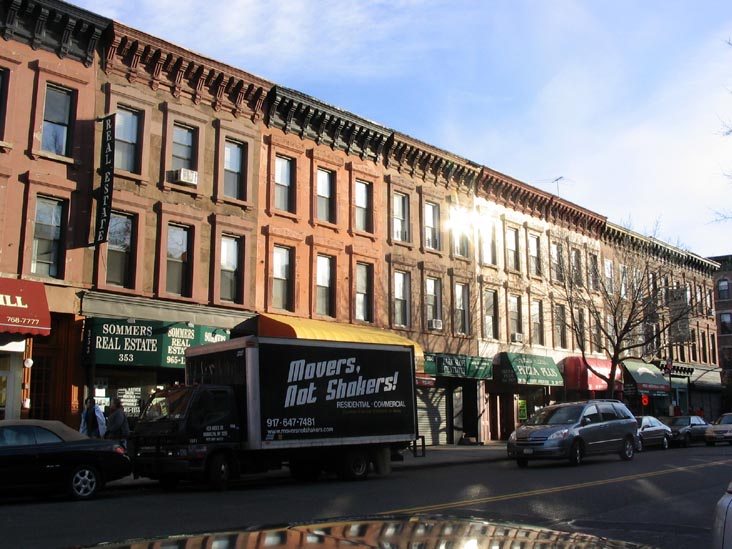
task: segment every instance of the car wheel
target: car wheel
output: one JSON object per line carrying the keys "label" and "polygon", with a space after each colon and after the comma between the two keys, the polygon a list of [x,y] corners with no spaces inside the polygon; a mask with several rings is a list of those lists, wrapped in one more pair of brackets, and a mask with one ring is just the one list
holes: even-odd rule
{"label": "car wheel", "polygon": [[228,488],[231,474],[231,469],[229,461],[226,455],[222,453],[218,453],[213,456],[209,464],[208,473],[208,479],[211,486],[217,490],[224,490]]}
{"label": "car wheel", "polygon": [[571,464],[577,466],[581,464],[583,460],[584,456],[584,449],[582,443],[579,441],[574,441],[570,449],[569,460]]}
{"label": "car wheel", "polygon": [[528,465],[528,459],[524,458],[517,458],[516,461],[518,467],[522,468],[526,468]]}
{"label": "car wheel", "polygon": [[626,437],[625,441],[624,439],[622,450],[620,452],[620,456],[622,460],[628,461],[633,459],[635,450],[634,440],[630,437]]}
{"label": "car wheel", "polygon": [[639,437],[638,440],[636,447],[636,451],[638,452],[642,452],[644,448],[643,438]]}
{"label": "car wheel", "polygon": [[689,447],[691,442],[691,438],[689,434],[688,433],[684,435],[684,436],[682,444],[685,447]]}
{"label": "car wheel", "polygon": [[661,445],[663,450],[667,450],[669,448],[670,444],[669,438],[666,436],[665,435],[662,439],[662,445]]}
{"label": "car wheel", "polygon": [[69,481],[69,490],[72,497],[77,500],[87,500],[92,498],[96,495],[102,484],[101,477],[97,469],[92,466],[83,465],[75,468],[73,471]]}
{"label": "car wheel", "polygon": [[361,450],[355,449],[345,452],[341,457],[341,463],[338,471],[338,475],[341,479],[348,480],[363,480],[367,478],[369,471],[369,459],[367,453]]}

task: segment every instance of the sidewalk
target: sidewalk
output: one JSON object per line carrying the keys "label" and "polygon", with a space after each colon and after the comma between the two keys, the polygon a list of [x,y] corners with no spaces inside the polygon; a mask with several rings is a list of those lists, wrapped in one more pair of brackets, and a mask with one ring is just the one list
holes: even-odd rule
{"label": "sidewalk", "polygon": [[[505,441],[490,441],[480,445],[448,445],[426,446],[423,456],[418,446],[416,456],[410,449],[404,452],[404,460],[391,462],[393,470],[429,467],[434,467],[457,464],[482,463],[503,460],[507,459],[506,446]],[[109,483],[108,487],[112,489],[117,488],[143,486],[158,483],[150,479],[142,478],[136,479],[130,476]]]}

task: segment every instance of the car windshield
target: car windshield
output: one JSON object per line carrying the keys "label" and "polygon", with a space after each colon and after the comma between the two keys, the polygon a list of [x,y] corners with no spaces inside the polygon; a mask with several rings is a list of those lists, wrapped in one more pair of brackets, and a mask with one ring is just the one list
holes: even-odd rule
{"label": "car windshield", "polygon": [[670,426],[688,426],[690,423],[690,417],[670,417],[665,420],[665,423]]}
{"label": "car windshield", "polygon": [[732,425],[732,415],[723,415],[714,422],[715,424],[724,425]]}
{"label": "car windshield", "polygon": [[584,407],[583,405],[572,405],[570,406],[552,407],[539,410],[535,415],[526,422],[527,425],[556,425],[577,423]]}
{"label": "car windshield", "polygon": [[176,420],[182,418],[185,414],[192,396],[193,392],[192,388],[183,388],[155,393],[141,415],[140,419],[143,421],[158,421],[164,419],[169,419]]}

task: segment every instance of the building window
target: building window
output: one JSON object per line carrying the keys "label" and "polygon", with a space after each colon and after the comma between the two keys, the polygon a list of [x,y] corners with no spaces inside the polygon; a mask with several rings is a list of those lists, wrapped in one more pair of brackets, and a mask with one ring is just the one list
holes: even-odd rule
{"label": "building window", "polygon": [[499,325],[498,318],[498,298],[496,290],[485,290],[483,296],[484,317],[483,326],[483,335],[485,339],[498,339],[499,335],[498,329]]}
{"label": "building window", "polygon": [[697,349],[697,341],[696,330],[692,329],[690,332],[690,344],[691,358],[692,362],[696,362],[698,360]]}
{"label": "building window", "polygon": [[602,349],[602,333],[600,324],[598,319],[592,322],[592,331],[591,338],[592,352],[599,353]]}
{"label": "building window", "polygon": [[371,233],[373,232],[373,193],[371,183],[363,181],[356,180],[355,185],[355,229],[361,231]]}
{"label": "building window", "polygon": [[590,253],[589,258],[589,283],[591,291],[597,291],[599,288],[599,262],[597,254]]}
{"label": "building window", "polygon": [[247,201],[246,184],[247,149],[246,145],[235,141],[226,140],[224,147],[224,196],[238,200]]}
{"label": "building window", "polygon": [[518,230],[513,228],[508,228],[506,231],[506,254],[507,268],[516,271],[520,270],[520,261],[518,249]]}
{"label": "building window", "polygon": [[61,266],[62,246],[61,238],[63,225],[64,205],[62,201],[49,198],[38,197],[36,205],[35,223],[31,271],[35,275],[57,278],[62,278]]}
{"label": "building window", "polygon": [[425,222],[425,248],[435,250],[440,250],[440,214],[439,205],[431,202],[426,202],[424,208]]}
{"label": "building window", "polygon": [[294,191],[293,178],[293,174],[294,160],[290,158],[281,156],[275,156],[275,190],[274,205],[276,209],[287,212],[294,213],[294,202],[293,195]]}
{"label": "building window", "polygon": [[717,350],[716,335],[712,332],[710,335],[710,360],[711,364],[717,364]]}
{"label": "building window", "polygon": [[729,299],[729,285],[728,280],[724,279],[720,279],[717,284],[718,294],[718,299],[725,300]]}
{"label": "building window", "polygon": [[570,253],[571,255],[572,275],[572,279],[574,286],[580,288],[584,287],[584,276],[582,262],[581,251],[578,249],[572,249]]}
{"label": "building window", "polygon": [[194,170],[195,134],[196,130],[192,128],[174,123],[173,130],[173,143],[172,166],[173,170],[184,169]]}
{"label": "building window", "polygon": [[107,262],[107,270],[106,281],[110,284],[126,288],[133,288],[133,271],[134,265],[132,252],[134,223],[131,215],[112,212],[110,220],[108,235]]}
{"label": "building window", "polygon": [[[628,269],[626,265],[619,265],[620,291],[620,295],[623,299],[627,297],[628,289]],[[690,296],[690,289],[687,285],[687,303],[689,303],[688,299]]]}
{"label": "building window", "polygon": [[468,235],[464,233],[464,228],[456,230],[454,234],[454,254],[456,257],[467,258],[470,256],[469,241]]}
{"label": "building window", "polygon": [[441,282],[440,278],[428,277],[425,280],[425,315],[429,329],[436,329],[434,321],[440,321],[442,317],[441,308]]}
{"label": "building window", "polygon": [[540,238],[535,235],[530,235],[528,243],[529,245],[529,274],[535,276],[541,276],[542,272],[542,268],[540,254]]}
{"label": "building window", "polygon": [[324,255],[318,255],[316,262],[316,312],[318,315],[335,317],[334,296],[334,261],[333,257]]}
{"label": "building window", "polygon": [[241,237],[236,237],[223,235],[221,239],[220,280],[220,300],[230,302],[241,303],[242,299],[241,292],[241,271],[240,267],[241,249]]}
{"label": "building window", "polygon": [[292,262],[292,249],[285,247],[275,246],[273,252],[273,292],[272,305],[274,308],[291,311],[294,310],[292,285],[293,281]]}
{"label": "building window", "polygon": [[497,261],[496,256],[496,244],[495,227],[491,222],[488,226],[481,230],[481,263],[485,265],[496,265]]}
{"label": "building window", "polygon": [[727,335],[732,334],[732,313],[720,313],[720,333],[723,335]]}
{"label": "building window", "polygon": [[555,323],[554,327],[555,343],[556,347],[564,349],[568,348],[566,308],[562,303],[555,306],[555,317],[554,319]]}
{"label": "building window", "polygon": [[0,139],[5,139],[5,125],[8,96],[8,77],[9,71],[5,69],[0,68]]}
{"label": "building window", "polygon": [[394,326],[409,327],[410,323],[409,310],[410,312],[410,281],[408,272],[396,271],[394,275]]}
{"label": "building window", "polygon": [[544,345],[544,331],[543,308],[543,303],[538,300],[532,300],[530,305],[531,325],[532,332],[531,334],[533,344]]}
{"label": "building window", "polygon": [[373,322],[373,265],[360,262],[356,264],[356,287],[355,316],[357,320],[368,322]]}
{"label": "building window", "polygon": [[317,171],[317,216],[318,220],[330,223],[335,223],[336,219],[335,214],[335,172],[319,169]]}
{"label": "building window", "polygon": [[61,156],[69,156],[70,146],[73,100],[73,95],[71,91],[47,84],[46,91],[42,137],[42,150]]}
{"label": "building window", "polygon": [[409,242],[410,238],[409,231],[409,204],[407,195],[400,193],[393,193],[393,213],[392,217],[393,235],[394,241]]}
{"label": "building window", "polygon": [[576,318],[574,319],[575,323],[576,348],[584,349],[586,326],[585,318],[585,314],[584,310],[576,310]]}
{"label": "building window", "polygon": [[190,296],[190,228],[176,225],[168,225],[167,252],[167,261],[166,292],[175,295],[186,296]]}
{"label": "building window", "polygon": [[521,297],[516,295],[509,295],[508,302],[509,326],[511,337],[511,341],[519,343],[522,342],[523,334],[521,312]]}
{"label": "building window", "polygon": [[605,259],[604,263],[605,285],[605,292],[608,294],[614,294],[614,270],[613,263],[611,259]]}
{"label": "building window", "polygon": [[700,332],[701,340],[701,361],[705,364],[709,362],[708,357],[707,336],[706,332]]}
{"label": "building window", "polygon": [[126,108],[118,107],[115,119],[115,156],[114,168],[133,173],[140,173],[139,131],[140,127],[141,113]]}
{"label": "building window", "polygon": [[564,256],[563,245],[560,243],[552,243],[550,248],[551,256],[551,261],[552,277],[554,281],[560,282],[564,282]]}
{"label": "building window", "polygon": [[469,289],[467,284],[461,283],[455,283],[455,301],[454,305],[455,311],[455,334],[465,335],[469,334],[469,316],[470,312],[469,305]]}

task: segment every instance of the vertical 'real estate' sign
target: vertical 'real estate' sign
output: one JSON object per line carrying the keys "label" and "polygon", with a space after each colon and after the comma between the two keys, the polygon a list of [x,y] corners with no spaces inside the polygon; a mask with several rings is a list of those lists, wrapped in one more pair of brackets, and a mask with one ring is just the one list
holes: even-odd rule
{"label": "vertical 'real estate' sign", "polygon": [[107,241],[107,237],[112,209],[113,175],[115,151],[115,114],[111,114],[101,119],[103,125],[101,146],[100,163],[101,186],[98,191],[97,204],[97,212],[95,229],[94,244],[97,245]]}

